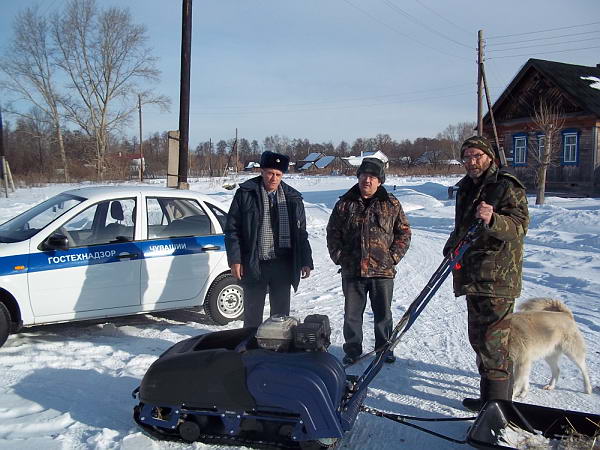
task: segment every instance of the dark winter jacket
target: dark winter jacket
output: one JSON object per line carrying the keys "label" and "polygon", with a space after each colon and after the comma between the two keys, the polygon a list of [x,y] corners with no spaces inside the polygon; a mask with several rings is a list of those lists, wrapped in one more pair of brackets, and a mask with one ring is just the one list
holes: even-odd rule
{"label": "dark winter jacket", "polygon": [[[260,185],[263,179],[259,176],[241,183],[233,199],[225,227],[225,242],[229,266],[236,263],[242,264],[244,272],[243,279],[255,281],[260,280],[260,272],[258,250],[258,235],[263,209],[260,193]],[[281,186],[285,195],[289,218],[293,266],[292,285],[296,291],[300,278],[301,268],[305,266],[313,269],[312,253],[306,230],[306,221],[303,201],[300,193],[282,181]]]}
{"label": "dark winter jacket", "polygon": [[399,201],[381,185],[371,200],[366,202],[360,195],[360,190],[357,184],[344,194],[336,204],[327,225],[327,244],[330,257],[334,263],[341,266],[342,277],[394,278],[396,271],[395,266],[402,259],[409,247],[411,238],[411,229]]}
{"label": "dark winter jacket", "polygon": [[482,184],[475,184],[470,177],[466,176],[458,182],[459,190],[457,194],[455,215],[455,227],[444,248],[444,255],[454,248],[474,221],[477,206],[482,200],[494,207],[494,213],[489,226],[485,226],[480,236],[465,254],[461,266],[453,270],[455,296],[468,295],[505,298],[515,298],[520,295],[522,280],[523,244],[529,222],[528,210],[525,189],[521,182],[510,173],[500,170],[493,164],[483,176]]}

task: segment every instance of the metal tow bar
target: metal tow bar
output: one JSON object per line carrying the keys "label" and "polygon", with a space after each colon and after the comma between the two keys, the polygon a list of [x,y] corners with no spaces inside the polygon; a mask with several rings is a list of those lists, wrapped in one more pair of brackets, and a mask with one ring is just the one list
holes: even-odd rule
{"label": "metal tow bar", "polygon": [[438,433],[410,422],[408,421],[437,422],[447,422],[470,421],[475,420],[477,416],[470,417],[450,418],[426,418],[402,415],[390,413],[372,408],[364,405],[361,405],[360,411],[368,413],[376,416],[385,418],[408,426],[432,435],[439,438],[455,443],[462,444],[466,444],[468,439],[458,439]]}

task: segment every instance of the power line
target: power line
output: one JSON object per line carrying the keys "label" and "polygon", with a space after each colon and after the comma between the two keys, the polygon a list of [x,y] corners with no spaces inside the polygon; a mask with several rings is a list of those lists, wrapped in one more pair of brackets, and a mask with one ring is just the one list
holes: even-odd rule
{"label": "power line", "polygon": [[488,52],[500,52],[514,50],[518,50],[522,49],[552,46],[561,45],[572,43],[588,41],[597,40],[600,38],[596,37],[594,38],[580,39],[574,40],[557,42],[555,43],[537,44],[526,46],[511,47],[507,48],[499,49],[492,49]]}
{"label": "power line", "polygon": [[556,39],[565,37],[576,36],[587,35],[596,33],[600,33],[600,30],[592,30],[594,31],[589,31],[578,33],[571,33],[560,35],[554,36],[544,37],[529,39],[515,41],[503,42],[493,43],[492,47],[507,45],[524,43],[529,42],[533,42],[543,40]]}
{"label": "power line", "polygon": [[415,22],[426,29],[456,44],[473,50],[475,48],[473,47],[458,41],[444,34],[425,24],[420,20],[416,17],[407,12],[389,0],[384,0],[382,1],[392,9]]}
{"label": "power line", "polygon": [[451,21],[446,17],[443,15],[436,12],[436,11],[424,4],[419,0],[415,0],[419,5],[428,10],[432,13],[450,24],[454,26],[465,33],[469,35],[473,35],[473,32],[466,30],[455,23]]}
{"label": "power line", "polygon": [[398,34],[423,46],[437,52],[447,56],[451,56],[455,58],[472,61],[471,59],[452,54],[447,52],[428,45],[422,42],[407,34],[400,31],[396,28],[391,26],[385,22],[382,21],[372,14],[356,5],[348,0],[342,0],[362,13],[366,15],[375,21]]}
{"label": "power line", "polygon": [[281,108],[288,107],[311,106],[327,104],[344,103],[360,101],[370,101],[378,99],[387,99],[393,97],[405,96],[413,94],[428,93],[438,91],[442,91],[469,86],[473,87],[473,83],[462,83],[460,84],[440,87],[415,90],[392,94],[386,94],[377,96],[359,97],[340,99],[328,99],[320,101],[299,103],[281,104],[259,104],[237,105],[221,105],[211,107],[214,109],[232,109],[255,108]]}
{"label": "power line", "polygon": [[[203,111],[201,112],[190,112],[190,115],[215,116],[223,117],[272,114],[291,113],[342,110],[348,109],[369,108],[397,104],[401,104],[446,98],[469,95],[473,91],[470,89],[445,95],[439,95],[408,99],[403,99],[386,102],[368,103],[356,105],[351,105],[329,106],[314,108],[290,109],[258,110],[226,112]],[[154,114],[165,115],[165,113],[150,112],[146,114]]]}
{"label": "power line", "polygon": [[548,54],[559,53],[574,51],[579,51],[593,49],[600,48],[600,46],[590,46],[592,47],[577,48],[551,51],[531,53],[526,54],[512,55],[499,56],[487,58],[490,59],[499,59],[517,57]]}
{"label": "power line", "polygon": [[512,34],[497,36],[488,37],[487,39],[498,39],[515,36],[529,35],[531,34],[542,33],[550,31],[554,31],[559,30],[576,28],[588,26],[593,25],[600,24],[600,22],[590,22],[592,23],[581,24],[569,26],[553,28],[541,30]]}

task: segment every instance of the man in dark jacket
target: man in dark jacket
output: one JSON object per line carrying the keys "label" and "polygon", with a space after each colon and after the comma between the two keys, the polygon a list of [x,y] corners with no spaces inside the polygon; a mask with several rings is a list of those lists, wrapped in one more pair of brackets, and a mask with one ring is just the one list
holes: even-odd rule
{"label": "man in dark jacket", "polygon": [[453,269],[454,290],[456,297],[466,295],[468,315],[468,327],[469,341],[476,354],[476,361],[480,377],[480,398],[464,398],[463,406],[477,412],[487,400],[497,399],[512,400],[512,362],[508,353],[508,345],[510,333],[510,316],[514,308],[514,299],[520,295],[522,278],[523,244],[529,221],[527,202],[524,186],[514,175],[498,169],[494,160],[495,154],[488,140],[480,136],[473,136],[464,142],[461,149],[462,160],[467,171],[467,176],[460,180],[456,203],[455,227],[444,248],[444,254],[450,251],[476,220],[483,221],[483,231],[463,257],[463,263]]}
{"label": "man in dark jacket", "polygon": [[290,315],[290,287],[298,288],[300,277],[307,278],[313,268],[311,248],[308,239],[303,201],[300,193],[282,181],[282,176],[288,170],[289,158],[285,155],[265,151],[261,157],[261,175],[241,184],[234,197],[229,211],[225,229],[225,242],[229,266],[234,277],[241,281],[244,292],[244,327],[255,327],[262,323],[266,292],[269,292],[270,315]]}
{"label": "man in dark jacket", "polygon": [[[342,286],[345,298],[344,325],[345,350],[344,364],[351,364],[361,355],[363,335],[362,331],[363,317],[368,293],[374,317],[375,348],[380,349],[390,337],[393,326],[391,307],[393,292],[393,283],[396,272],[395,266],[402,259],[410,244],[411,232],[408,221],[398,200],[383,187],[385,176],[383,162],[376,158],[365,158],[357,171],[358,183],[342,196],[335,206],[327,225],[327,244],[330,257],[334,263],[341,266]],[[387,363],[395,362],[394,354],[390,353],[384,356]]]}

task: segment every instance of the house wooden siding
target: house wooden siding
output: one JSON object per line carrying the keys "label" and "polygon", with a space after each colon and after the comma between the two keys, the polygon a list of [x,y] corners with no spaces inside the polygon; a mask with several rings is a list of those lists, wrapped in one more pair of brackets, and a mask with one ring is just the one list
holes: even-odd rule
{"label": "house wooden siding", "polygon": [[[600,77],[600,68],[581,66],[531,59],[523,67],[493,106],[501,146],[504,150],[508,160],[509,168],[530,188],[535,188],[537,175],[535,160],[531,160],[529,152],[537,150],[538,136],[541,132],[531,117],[531,105],[536,104],[541,98],[549,99],[560,106],[564,122],[552,146],[560,146],[554,162],[547,170],[546,190],[551,191],[571,192],[586,195],[600,196],[600,90],[591,88],[589,82],[582,82],[582,76]],[[576,132],[578,137],[577,158],[575,163],[563,162],[563,134],[566,131]],[[515,136],[527,136],[527,154],[525,164],[516,164],[514,160],[515,153],[514,142]],[[484,136],[493,137],[489,114],[484,119]]]}

